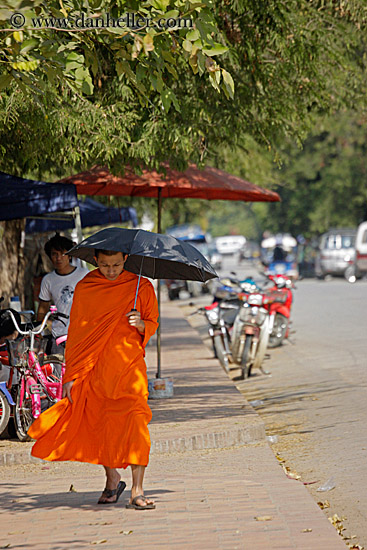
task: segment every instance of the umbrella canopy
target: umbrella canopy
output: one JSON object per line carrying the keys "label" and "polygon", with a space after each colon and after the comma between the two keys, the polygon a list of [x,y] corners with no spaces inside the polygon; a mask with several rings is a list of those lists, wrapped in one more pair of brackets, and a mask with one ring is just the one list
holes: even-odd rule
{"label": "umbrella canopy", "polygon": [[268,190],[218,169],[207,167],[202,170],[192,163],[183,173],[170,169],[168,165],[164,165],[166,175],[144,169],[141,175],[136,175],[128,166],[123,176],[113,176],[106,167],[95,166],[90,170],[62,179],[58,183],[72,183],[76,185],[79,194],[94,195],[133,196],[153,197],[170,198],[193,198],[211,200],[227,200],[259,202],[257,201],[275,202],[280,200],[279,194]]}
{"label": "umbrella canopy", "polygon": [[92,264],[97,265],[94,258],[96,248],[130,254],[124,266],[126,270],[152,279],[169,278],[187,280],[194,280],[204,282],[217,276],[215,271],[207,260],[197,249],[186,242],[182,242],[171,236],[154,233],[138,229],[126,229],[113,227],[104,229],[89,237],[68,251],[68,255],[77,257]]}

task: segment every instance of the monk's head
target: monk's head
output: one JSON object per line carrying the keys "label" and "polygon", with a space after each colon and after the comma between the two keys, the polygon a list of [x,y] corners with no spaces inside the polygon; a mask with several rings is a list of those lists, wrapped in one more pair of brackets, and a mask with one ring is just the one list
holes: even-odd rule
{"label": "monk's head", "polygon": [[124,265],[127,259],[128,255],[120,252],[116,252],[112,251],[95,249],[95,259],[97,264],[100,271],[108,280],[113,281],[121,274],[124,268]]}

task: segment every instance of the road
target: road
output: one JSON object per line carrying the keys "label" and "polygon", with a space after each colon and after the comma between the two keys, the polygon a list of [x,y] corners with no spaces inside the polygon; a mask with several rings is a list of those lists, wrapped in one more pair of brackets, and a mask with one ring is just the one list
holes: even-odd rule
{"label": "road", "polygon": [[[271,445],[274,451],[293,475],[299,475],[316,501],[331,505],[323,510],[329,518],[336,514],[341,521],[336,523],[348,544],[358,544],[367,548],[367,300],[367,281],[362,281],[352,285],[343,280],[320,281],[309,279],[297,283],[292,318],[295,332],[284,346],[271,351],[270,359],[266,361],[264,367],[269,374],[257,372],[250,379],[236,383],[248,401],[259,401],[255,408],[264,420],[268,436],[276,436],[277,442]],[[234,258],[224,262],[222,273],[227,274],[233,269],[241,276],[254,273],[249,265],[238,265]],[[317,492],[318,488],[332,478],[335,488],[326,492]]]}

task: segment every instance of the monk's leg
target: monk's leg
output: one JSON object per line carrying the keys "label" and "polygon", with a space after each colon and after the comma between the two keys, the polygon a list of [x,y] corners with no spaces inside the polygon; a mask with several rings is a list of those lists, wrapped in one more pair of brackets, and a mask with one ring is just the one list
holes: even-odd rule
{"label": "monk's leg", "polygon": [[[132,475],[132,484],[130,504],[133,499],[140,495],[144,495],[143,486],[143,481],[146,467],[139,465],[131,465]],[[144,506],[148,504],[154,504],[154,501],[148,498],[144,499],[137,499],[136,504],[141,505],[139,506]]]}
{"label": "monk's leg", "polygon": [[[116,469],[103,466],[104,469],[106,474],[106,484],[105,489],[111,490],[115,490],[117,487],[120,481],[121,477],[119,473],[118,473]],[[104,502],[114,502],[117,500],[117,496],[113,495],[112,497],[108,498],[102,493],[101,497],[99,501],[99,502],[103,501]]]}

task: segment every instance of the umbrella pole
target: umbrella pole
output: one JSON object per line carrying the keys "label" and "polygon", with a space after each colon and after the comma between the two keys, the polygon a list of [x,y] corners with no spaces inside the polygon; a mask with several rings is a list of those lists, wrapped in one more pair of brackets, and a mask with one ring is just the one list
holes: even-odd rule
{"label": "umbrella pole", "polygon": [[[161,378],[161,283],[159,278],[157,281],[157,298],[158,304],[159,320],[158,318],[159,323],[157,331],[157,369],[156,378]],[[163,189],[160,186],[158,189],[158,201],[157,208],[158,206],[157,215],[157,232],[161,234],[161,216],[162,198],[161,194]]]}
{"label": "umbrella pole", "polygon": [[138,294],[139,287],[141,278],[143,262],[144,257],[142,257],[141,265],[139,275],[137,284],[135,297],[133,309],[132,311],[136,311],[136,305]]}

